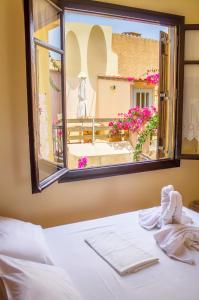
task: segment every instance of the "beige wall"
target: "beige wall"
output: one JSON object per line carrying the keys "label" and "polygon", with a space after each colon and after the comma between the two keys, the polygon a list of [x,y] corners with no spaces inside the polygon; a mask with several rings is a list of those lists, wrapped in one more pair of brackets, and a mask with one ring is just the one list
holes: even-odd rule
{"label": "beige wall", "polygon": [[[77,109],[79,101],[78,96],[78,89],[80,82],[79,76],[82,73],[86,75],[86,87],[87,109],[87,116],[91,117],[95,116],[97,91],[97,81],[96,79],[98,75],[107,75],[111,74],[118,75],[118,59],[116,54],[112,52],[112,28],[109,26],[98,26],[90,24],[76,23],[71,22],[71,23],[66,22],[65,29],[66,27],[66,41],[65,39],[66,47],[66,70],[67,110],[67,118],[78,118]],[[98,53],[97,60],[96,57],[96,53]]]}
{"label": "beige wall", "polygon": [[131,100],[131,83],[128,81],[100,79],[98,79],[98,91],[97,96],[96,113],[96,117],[99,118],[111,118],[118,117],[118,113],[120,113],[127,112],[131,106],[132,105]]}
{"label": "beige wall", "polygon": [[[55,184],[41,194],[31,195],[28,141],[25,62],[24,35],[22,0],[0,0],[0,39],[1,43],[0,50],[1,67],[0,80],[0,106],[1,110],[0,119],[0,159],[1,163],[0,172],[0,215],[16,217],[49,226],[69,222],[112,214],[158,204],[160,188],[165,184],[172,183],[181,191],[186,205],[192,200],[199,198],[199,186],[198,182],[199,168],[199,161],[183,161],[181,168],[136,174],[64,184]],[[147,2],[143,0],[132,0],[116,1],[112,2],[162,11],[186,15],[186,21],[190,23],[199,23],[199,0],[158,0],[151,0]]]}
{"label": "beige wall", "polygon": [[153,95],[153,104],[158,108],[158,85],[150,85],[145,82],[131,82],[127,80],[116,79],[106,78],[98,78],[98,91],[97,95],[96,114],[96,118],[114,118],[118,117],[118,113],[124,113],[128,112],[129,108],[135,105],[135,99],[133,93],[134,89],[152,89]]}
{"label": "beige wall", "polygon": [[132,76],[136,78],[145,78],[146,76],[147,70],[154,69],[159,69],[159,41],[155,40],[138,37],[133,36],[125,34],[113,34],[113,50],[118,56],[119,75],[124,76]]}

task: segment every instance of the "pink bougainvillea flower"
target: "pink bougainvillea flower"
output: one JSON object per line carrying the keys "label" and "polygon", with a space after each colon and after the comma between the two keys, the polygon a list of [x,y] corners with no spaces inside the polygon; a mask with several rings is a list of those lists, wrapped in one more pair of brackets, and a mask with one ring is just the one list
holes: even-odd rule
{"label": "pink bougainvillea flower", "polygon": [[154,113],[157,112],[157,109],[154,104],[153,106],[152,104],[151,109]]}
{"label": "pink bougainvillea flower", "polygon": [[120,122],[117,122],[117,127],[119,130],[123,129],[123,125],[122,122],[118,121]]}
{"label": "pink bougainvillea flower", "polygon": [[128,113],[119,113],[118,115],[123,116],[117,121],[113,122],[109,122],[109,125],[112,129],[112,134],[114,135],[118,134],[120,130],[129,130],[132,132],[137,132],[141,130],[144,126],[151,118],[154,114],[157,114],[157,110],[154,106],[141,108],[140,106],[136,106],[129,109]]}
{"label": "pink bougainvillea flower", "polygon": [[128,77],[128,79],[127,77],[128,81],[134,81],[136,79],[133,77]]}
{"label": "pink bougainvillea flower", "polygon": [[85,168],[86,167],[88,162],[88,158],[85,156],[83,156],[79,158],[78,161],[78,168]]}
{"label": "pink bougainvillea flower", "polygon": [[159,83],[159,79],[160,77],[159,73],[155,73],[149,74],[148,72],[146,79],[146,81],[150,84],[158,84]]}

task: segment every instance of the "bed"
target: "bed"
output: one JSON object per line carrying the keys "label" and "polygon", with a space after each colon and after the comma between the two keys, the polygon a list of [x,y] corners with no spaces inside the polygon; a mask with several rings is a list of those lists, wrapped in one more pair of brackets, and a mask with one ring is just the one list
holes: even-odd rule
{"label": "bed", "polygon": [[[65,269],[72,279],[75,286],[79,291],[83,300],[160,300],[189,300],[199,300],[199,286],[198,282],[199,274],[199,252],[194,252],[195,265],[189,265],[172,259],[166,256],[156,244],[153,235],[156,230],[148,231],[140,227],[138,223],[138,212],[132,212],[114,216],[50,228],[44,230],[46,239],[55,261],[57,265]],[[118,274],[99,256],[84,242],[84,239],[90,235],[111,229],[129,238],[135,243],[155,256],[159,257],[160,263],[133,274],[122,276]],[[193,218],[195,224],[199,227],[199,214],[189,209],[185,209],[186,213]]]}

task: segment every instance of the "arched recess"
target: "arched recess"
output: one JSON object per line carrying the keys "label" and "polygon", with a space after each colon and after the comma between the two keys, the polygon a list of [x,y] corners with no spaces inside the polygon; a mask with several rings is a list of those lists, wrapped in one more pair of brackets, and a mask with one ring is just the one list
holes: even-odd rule
{"label": "arched recess", "polygon": [[70,88],[75,89],[77,88],[79,82],[78,80],[78,76],[81,70],[81,56],[79,44],[76,35],[73,31],[69,31],[66,36],[66,78]]}
{"label": "arched recess", "polygon": [[105,37],[103,31],[100,27],[100,26],[95,25],[92,29],[90,33],[88,44],[87,58],[87,62],[88,76],[92,87],[96,92],[97,84],[97,76],[100,75],[104,75],[106,74],[107,62],[107,50]]}

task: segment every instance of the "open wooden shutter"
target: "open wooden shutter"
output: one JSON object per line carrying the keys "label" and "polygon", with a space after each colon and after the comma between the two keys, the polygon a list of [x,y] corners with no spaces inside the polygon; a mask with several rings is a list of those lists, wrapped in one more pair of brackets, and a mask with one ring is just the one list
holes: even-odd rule
{"label": "open wooden shutter", "polygon": [[64,57],[64,12],[58,5],[59,1],[54,2],[49,0],[24,0],[24,8],[26,35],[27,80],[28,100],[29,130],[29,138],[31,167],[32,189],[33,193],[41,191],[59,178],[67,172],[66,166],[65,119]]}
{"label": "open wooden shutter", "polygon": [[168,130],[167,126],[168,112],[168,58],[168,34],[164,32],[160,31],[160,59],[159,64],[160,76],[159,89],[160,93],[159,102],[159,118],[158,139],[158,158],[163,158],[167,155],[168,151]]}
{"label": "open wooden shutter", "polygon": [[185,46],[184,69],[184,88],[183,111],[183,121],[182,144],[181,157],[184,159],[199,159],[199,49],[199,24],[191,24],[189,25],[185,25]]}

